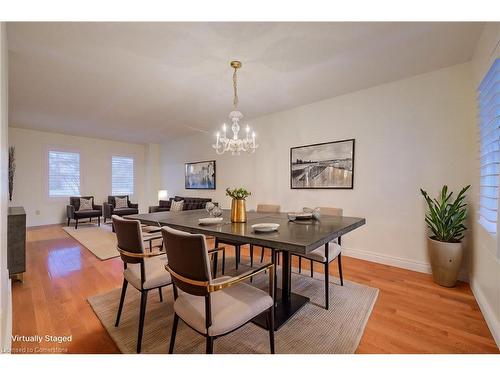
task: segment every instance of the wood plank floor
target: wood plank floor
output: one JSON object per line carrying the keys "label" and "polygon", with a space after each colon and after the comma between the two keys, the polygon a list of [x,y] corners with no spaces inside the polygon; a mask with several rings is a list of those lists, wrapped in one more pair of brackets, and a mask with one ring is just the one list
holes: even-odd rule
{"label": "wood plank floor", "polygon": [[[55,225],[28,229],[27,241],[27,270],[23,283],[13,282],[13,335],[27,336],[38,335],[51,335],[56,336],[73,335],[70,343],[58,343],[43,341],[39,343],[13,342],[13,352],[23,352],[118,353],[119,351],[93,312],[86,298],[120,287],[122,282],[122,261],[118,258],[101,261],[79,243],[64,232],[60,226]],[[358,349],[357,353],[499,353],[468,284],[462,283],[451,289],[441,287],[433,283],[429,275],[347,257],[343,257],[344,277],[349,280],[379,288],[379,296]],[[330,268],[330,274],[337,276],[337,265],[335,261]],[[322,272],[320,266],[314,271]]]}

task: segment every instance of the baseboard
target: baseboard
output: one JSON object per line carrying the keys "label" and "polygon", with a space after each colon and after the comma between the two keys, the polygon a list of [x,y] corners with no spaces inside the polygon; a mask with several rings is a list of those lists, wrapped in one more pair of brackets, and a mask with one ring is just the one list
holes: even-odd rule
{"label": "baseboard", "polygon": [[[418,272],[430,274],[431,272],[431,267],[429,263],[422,262],[413,260],[376,253],[364,250],[355,249],[343,247],[342,250],[342,254],[348,256],[355,258],[392,266]],[[469,282],[468,272],[464,269],[462,269],[458,277],[460,281]]]}
{"label": "baseboard", "polygon": [[500,349],[500,321],[497,319],[494,311],[488,302],[484,294],[478,284],[472,278],[470,282],[470,286],[476,300],[477,301],[484,318],[496,343],[498,348]]}
{"label": "baseboard", "polygon": [[9,353],[11,349],[12,325],[12,295],[11,282],[7,275],[5,282],[4,280],[2,280],[2,284],[4,281],[7,290],[4,290],[1,292],[6,293],[6,299],[7,303],[6,306],[0,306],[0,354],[5,353]]}

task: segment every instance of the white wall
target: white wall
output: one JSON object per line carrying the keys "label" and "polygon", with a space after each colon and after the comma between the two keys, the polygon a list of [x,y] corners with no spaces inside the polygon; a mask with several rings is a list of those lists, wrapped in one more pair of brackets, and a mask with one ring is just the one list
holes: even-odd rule
{"label": "white wall", "polygon": [[0,23],[0,168],[1,172],[0,177],[0,352],[9,350],[11,346],[12,316],[12,312],[11,283],[8,276],[7,263],[7,230],[8,162],[8,94],[7,42],[6,35],[6,27],[5,23]]}
{"label": "white wall", "polygon": [[[244,186],[253,193],[248,202],[249,208],[255,208],[257,203],[279,203],[283,211],[298,210],[305,206],[331,206],[344,208],[344,215],[365,217],[368,224],[343,238],[347,254],[421,271],[429,272],[424,219],[424,202],[419,190],[420,186],[433,195],[446,183],[455,191],[471,182],[471,158],[475,133],[473,114],[474,108],[470,64],[463,64],[436,71],[266,116],[250,121],[257,131],[260,147],[255,154],[236,156],[228,154],[217,156],[211,147],[214,140],[212,135],[198,135],[162,145],[162,184],[171,194],[212,197],[228,208],[230,200],[223,194],[226,187]],[[289,147],[348,138],[356,138],[354,190],[291,190],[289,174]],[[184,162],[217,159],[217,191],[183,190]],[[245,99],[241,93],[240,100],[243,114]],[[226,113],[221,113],[221,122],[226,118]]]}
{"label": "white wall", "polygon": [[[474,244],[470,264],[470,275],[471,287],[499,347],[500,347],[500,252],[497,237],[489,234],[474,220],[473,230]],[[473,86],[477,88],[494,60],[500,57],[500,23],[488,23],[484,30],[477,47],[472,61],[473,71]],[[479,131],[475,133],[474,154],[474,183],[473,202],[476,212],[479,206]],[[496,233],[500,233],[499,227]]]}
{"label": "white wall", "polygon": [[66,207],[69,198],[48,198],[47,161],[47,150],[52,147],[73,150],[80,152],[81,175],[81,184],[80,189],[81,195],[94,195],[96,203],[100,204],[107,200],[107,196],[111,194],[111,156],[116,155],[129,155],[134,157],[135,177],[135,192],[132,198],[132,202],[139,202],[140,212],[147,212],[147,207],[151,199],[145,185],[146,171],[146,145],[124,143],[98,139],[74,136],[16,128],[11,125],[9,132],[9,144],[16,148],[16,168],[12,206],[23,206],[27,214],[27,225],[32,226],[59,223],[66,221]]}

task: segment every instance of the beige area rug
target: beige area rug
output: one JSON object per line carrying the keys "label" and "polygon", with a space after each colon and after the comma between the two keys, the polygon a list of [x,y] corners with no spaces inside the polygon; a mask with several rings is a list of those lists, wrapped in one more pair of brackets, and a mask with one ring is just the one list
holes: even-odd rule
{"label": "beige area rug", "polygon": [[[306,305],[276,332],[276,353],[284,354],[321,353],[331,354],[338,353],[351,354],[355,352],[359,344],[369,317],[378,295],[378,289],[344,280],[344,286],[340,286],[338,280],[332,277],[330,288],[330,307],[328,311],[323,308],[324,292],[322,274],[319,274],[313,279],[305,274],[299,275],[295,269],[292,275],[292,291],[311,298],[311,302]],[[88,300],[96,314],[122,353],[135,353],[137,335],[140,299],[140,294],[133,287],[129,286],[119,327],[114,326],[120,295],[120,289],[116,289],[104,294],[91,297]],[[159,302],[158,290],[149,291],[142,346],[142,353],[167,353],[173,318],[173,303],[172,286],[163,288],[163,302]],[[267,331],[252,323],[248,323],[238,330],[215,340],[214,345],[214,353],[269,353],[269,340]],[[178,328],[174,353],[205,353],[205,338],[180,321]],[[263,274],[255,277],[252,284],[267,291],[267,275]],[[234,265],[234,259],[228,258],[226,265]],[[239,272],[244,272],[249,267],[241,266]]]}
{"label": "beige area rug", "polygon": [[[103,224],[102,222],[100,227],[92,223],[79,223],[78,228],[70,227],[62,227],[66,232],[84,246],[97,257],[101,260],[104,260],[120,256],[117,250],[116,251],[117,242],[115,233],[112,232],[111,224]],[[153,246],[161,244],[161,240],[154,240],[152,244]],[[149,247],[149,242],[145,242],[145,247]]]}

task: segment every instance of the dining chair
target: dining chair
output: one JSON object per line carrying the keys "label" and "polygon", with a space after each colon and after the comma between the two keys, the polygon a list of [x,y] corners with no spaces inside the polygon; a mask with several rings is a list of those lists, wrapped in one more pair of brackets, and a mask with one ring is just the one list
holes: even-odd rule
{"label": "dining chair", "polygon": [[[256,212],[261,213],[279,213],[281,208],[281,206],[279,205],[265,204],[258,204],[256,210]],[[254,245],[250,245],[250,264],[253,268],[253,261]],[[265,249],[263,246],[261,250],[260,262],[263,263]],[[277,253],[277,265],[279,265],[279,253]]]}
{"label": "dining chair", "polygon": [[[274,354],[274,264],[267,264],[257,269],[246,272],[234,277],[225,276],[218,278],[212,278],[209,258],[211,251],[207,250],[206,239],[203,234],[192,234],[167,227],[163,227],[162,232],[169,262],[165,267],[169,271],[173,281],[174,303],[174,316],[169,348],[169,353],[173,353],[179,318],[192,329],[206,338],[206,354],[213,353],[214,340],[238,329],[260,314],[266,313],[270,344],[270,351]],[[243,282],[269,269],[269,293]],[[220,252],[221,248],[213,250]]]}
{"label": "dining chair", "polygon": [[[310,262],[310,276],[313,277],[314,275],[313,266],[315,261],[324,265],[325,293],[325,309],[329,310],[329,264],[336,259],[338,260],[338,267],[341,286],[343,286],[343,279],[341,257],[341,237],[333,240],[328,243],[328,256],[326,257],[324,245],[307,254],[292,254],[298,257],[298,269],[300,274],[302,270],[302,258],[307,258]],[[343,210],[339,208],[327,207],[320,207],[320,215],[337,216],[343,216]]]}
{"label": "dining chair", "polygon": [[[245,245],[245,243],[233,241],[225,240],[221,240],[216,237],[215,240],[215,247],[218,247],[220,244],[233,246],[235,249],[235,267],[238,271],[238,267],[241,261],[241,247]],[[256,212],[263,213],[280,213],[280,205],[259,204],[257,207]],[[253,253],[254,247],[250,243],[250,266],[253,267]],[[261,263],[263,262],[264,252],[264,248],[262,248],[261,255]],[[277,263],[279,266],[279,252],[277,252]]]}
{"label": "dining chair", "polygon": [[124,268],[123,275],[124,277],[119,306],[115,323],[115,327],[118,327],[124,303],[127,287],[129,283],[141,293],[138,334],[136,348],[137,353],[141,353],[143,331],[147,298],[149,290],[158,289],[160,301],[164,301],[161,288],[172,283],[170,275],[165,269],[165,265],[167,261],[166,253],[160,249],[159,251],[145,251],[140,222],[137,220],[124,219],[117,215],[113,215],[112,218],[117,240],[117,249],[124,264]]}

